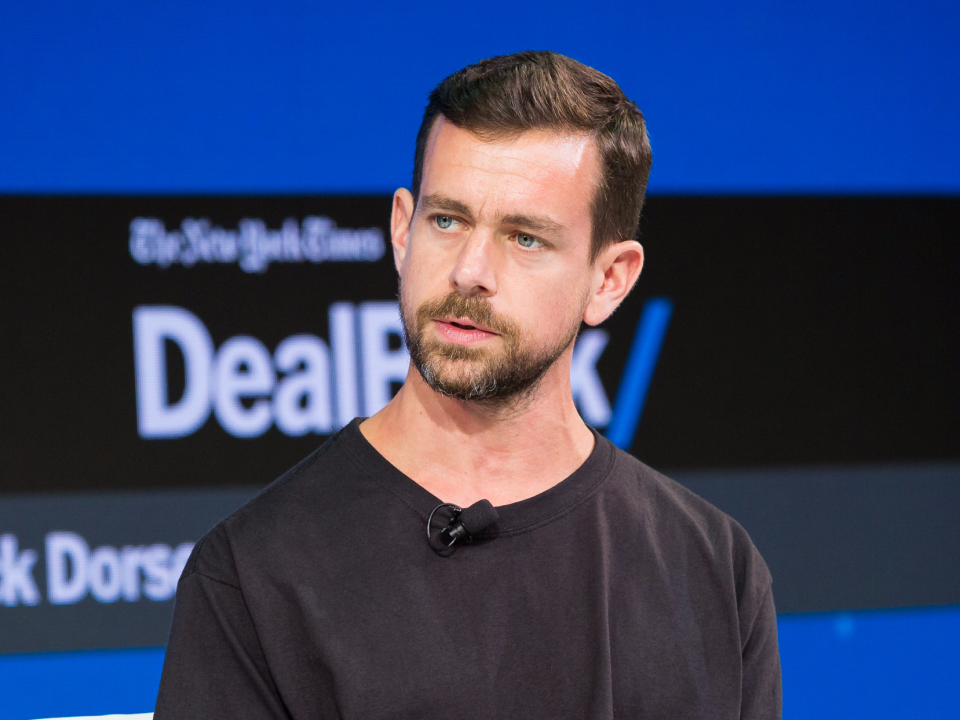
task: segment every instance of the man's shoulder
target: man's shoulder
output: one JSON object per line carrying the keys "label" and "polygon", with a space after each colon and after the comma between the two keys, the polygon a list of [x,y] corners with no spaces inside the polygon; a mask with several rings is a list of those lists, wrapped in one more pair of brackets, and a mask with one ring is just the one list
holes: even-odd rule
{"label": "man's shoulder", "polygon": [[646,464],[627,452],[617,449],[615,472],[623,489],[659,513],[668,513],[671,517],[682,516],[704,527],[716,526],[721,527],[735,521],[722,511],[673,479]]}
{"label": "man's shoulder", "polygon": [[210,530],[197,544],[184,570],[182,578],[197,573],[239,588],[242,568],[238,570],[238,564],[262,561],[307,542],[324,540],[318,534],[336,534],[338,524],[357,517],[357,509],[350,506],[362,501],[362,493],[355,492],[363,472],[341,440],[342,429],[302,460],[264,488],[261,492]]}
{"label": "man's shoulder", "polygon": [[721,562],[730,562],[738,573],[744,572],[746,564],[755,565],[762,576],[767,574],[766,566],[746,530],[732,517],[686,487],[627,453],[617,449],[616,473],[618,486],[639,515],[641,522],[666,547],[677,549],[694,545]]}

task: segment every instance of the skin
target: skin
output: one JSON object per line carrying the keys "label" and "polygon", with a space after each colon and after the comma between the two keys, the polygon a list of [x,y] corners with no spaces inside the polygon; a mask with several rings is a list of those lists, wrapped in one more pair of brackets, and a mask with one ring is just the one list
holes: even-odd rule
{"label": "skin", "polygon": [[[518,324],[524,341],[540,347],[554,346],[581,320],[593,326],[607,318],[630,292],[642,269],[643,249],[636,241],[617,242],[606,247],[595,261],[589,262],[591,228],[590,205],[601,174],[597,150],[589,136],[532,130],[513,138],[484,140],[440,117],[433,129],[426,152],[419,205],[406,188],[395,191],[391,223],[393,251],[406,305],[415,310],[425,301],[456,293],[487,298],[496,313]],[[411,364],[404,386],[385,408],[359,426],[363,435],[392,465],[443,501],[466,507],[484,497],[500,507],[544,492],[574,472],[591,453],[595,439],[575,409],[570,386],[571,343],[531,393],[507,405],[461,401],[435,393]],[[452,324],[457,318],[437,318],[426,325],[425,333],[446,342],[498,350],[499,336],[482,328],[464,332]]]}

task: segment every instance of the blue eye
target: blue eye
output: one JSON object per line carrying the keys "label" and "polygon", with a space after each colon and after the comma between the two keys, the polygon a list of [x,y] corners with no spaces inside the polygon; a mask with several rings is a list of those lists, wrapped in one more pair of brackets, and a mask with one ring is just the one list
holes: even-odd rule
{"label": "blue eye", "polygon": [[520,233],[517,237],[517,241],[520,246],[526,248],[532,248],[540,245],[541,244],[539,240],[532,236],[524,233]]}
{"label": "blue eye", "polygon": [[452,226],[453,220],[450,216],[437,216],[436,221],[437,225],[442,229],[448,229]]}

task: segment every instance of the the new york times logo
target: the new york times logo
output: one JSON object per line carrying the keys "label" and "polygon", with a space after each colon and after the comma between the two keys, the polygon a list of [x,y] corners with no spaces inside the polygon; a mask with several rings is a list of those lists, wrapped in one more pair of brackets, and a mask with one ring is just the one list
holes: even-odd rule
{"label": "the new york times logo", "polygon": [[383,257],[386,248],[381,228],[340,228],[330,217],[308,216],[299,224],[295,218],[287,218],[279,229],[269,229],[262,219],[242,219],[235,230],[211,224],[209,220],[189,218],[183,220],[179,229],[168,230],[161,219],[140,217],[134,219],[130,225],[129,249],[134,260],[141,265],[155,265],[164,268],[177,264],[188,268],[201,263],[237,264],[246,272],[263,272],[273,263],[374,262]]}

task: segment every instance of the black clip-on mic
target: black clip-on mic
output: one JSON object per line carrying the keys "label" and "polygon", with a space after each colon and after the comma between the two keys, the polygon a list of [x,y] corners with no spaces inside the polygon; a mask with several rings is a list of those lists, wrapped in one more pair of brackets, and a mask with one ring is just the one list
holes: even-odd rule
{"label": "black clip-on mic", "polygon": [[443,550],[450,549],[458,540],[467,543],[473,541],[473,536],[479,534],[496,522],[498,515],[497,511],[488,500],[483,499],[464,509],[449,503],[443,503],[434,508],[428,519],[426,531],[428,542],[432,548],[437,549],[434,545],[431,531],[433,527],[432,522],[434,515],[440,508],[447,507],[452,510],[453,515],[449,523],[440,530],[440,537],[445,546]]}

